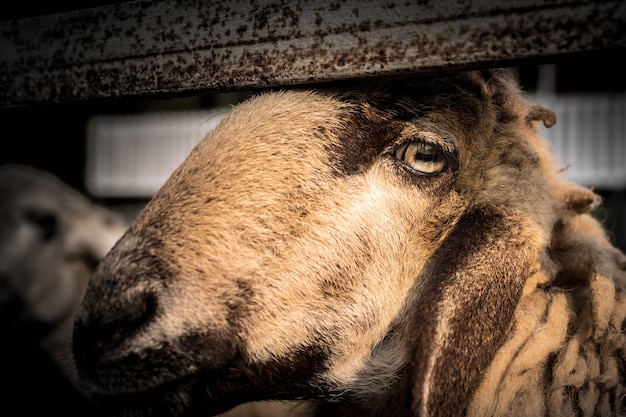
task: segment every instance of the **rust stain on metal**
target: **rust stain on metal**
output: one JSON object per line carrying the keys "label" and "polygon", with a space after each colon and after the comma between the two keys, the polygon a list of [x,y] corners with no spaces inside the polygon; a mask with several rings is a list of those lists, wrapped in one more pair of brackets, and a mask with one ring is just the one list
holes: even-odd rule
{"label": "rust stain on metal", "polygon": [[626,6],[624,0],[597,2],[590,1],[526,0],[503,6],[462,0],[456,2],[347,0],[326,3],[298,1],[240,0],[205,2],[167,0],[158,2],[146,1],[123,3],[60,14],[0,23],[0,107],[42,102],[111,97],[192,94],[398,74],[428,72],[480,66],[494,66],[523,59],[612,48],[625,48]]}

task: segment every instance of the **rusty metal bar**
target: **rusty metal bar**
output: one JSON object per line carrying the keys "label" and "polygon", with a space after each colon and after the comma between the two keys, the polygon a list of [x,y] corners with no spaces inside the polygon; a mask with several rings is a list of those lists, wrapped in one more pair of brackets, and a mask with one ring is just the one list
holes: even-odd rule
{"label": "rusty metal bar", "polygon": [[194,1],[164,0],[127,2],[57,14],[0,22],[0,108],[40,103],[116,97],[185,95],[356,78],[490,66],[501,66],[520,61],[583,52],[626,47],[626,0],[600,1],[521,0],[515,1],[466,0],[396,1],[392,0],[292,1],[250,0]]}

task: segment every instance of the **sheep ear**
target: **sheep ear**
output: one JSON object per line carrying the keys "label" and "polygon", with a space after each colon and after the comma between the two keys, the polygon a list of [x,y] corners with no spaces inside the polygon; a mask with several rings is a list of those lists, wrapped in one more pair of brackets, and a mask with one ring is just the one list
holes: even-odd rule
{"label": "sheep ear", "polygon": [[537,224],[521,214],[502,207],[482,206],[465,214],[431,260],[420,280],[423,286],[412,312],[412,355],[407,375],[411,382],[411,403],[415,415],[432,416],[464,415],[484,373],[498,348],[502,345],[521,294],[525,280],[529,275],[537,256],[541,242],[537,237]]}

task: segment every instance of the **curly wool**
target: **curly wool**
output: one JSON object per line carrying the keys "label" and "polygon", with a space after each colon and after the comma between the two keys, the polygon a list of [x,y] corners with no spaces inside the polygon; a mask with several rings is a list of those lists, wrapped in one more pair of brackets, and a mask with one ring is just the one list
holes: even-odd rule
{"label": "curly wool", "polygon": [[588,213],[575,216],[568,224],[557,226],[558,244],[550,248],[550,258],[546,257],[541,261],[540,269],[527,281],[518,307],[510,336],[496,356],[471,404],[468,415],[473,416],[613,416],[626,415],[625,382],[618,371],[626,359],[626,337],[622,330],[626,314],[626,257],[608,245],[608,240],[596,221]]}

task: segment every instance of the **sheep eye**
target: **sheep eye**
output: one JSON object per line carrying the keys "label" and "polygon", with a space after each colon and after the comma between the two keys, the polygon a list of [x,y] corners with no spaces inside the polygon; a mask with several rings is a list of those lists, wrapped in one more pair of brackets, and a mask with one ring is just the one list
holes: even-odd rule
{"label": "sheep eye", "polygon": [[398,148],[395,152],[395,156],[398,160],[419,173],[429,175],[436,174],[442,171],[447,166],[447,160],[444,151],[440,148],[432,144],[420,141],[413,141],[405,144]]}
{"label": "sheep eye", "polygon": [[52,213],[43,210],[35,209],[26,210],[24,215],[26,219],[39,227],[42,234],[43,240],[47,241],[53,238],[57,234],[59,226],[58,224],[57,217]]}

